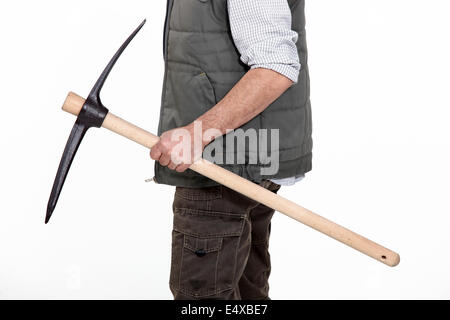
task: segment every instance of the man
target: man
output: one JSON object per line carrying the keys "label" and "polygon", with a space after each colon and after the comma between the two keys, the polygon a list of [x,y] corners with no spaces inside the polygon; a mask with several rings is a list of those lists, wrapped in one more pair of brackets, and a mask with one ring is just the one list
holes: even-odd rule
{"label": "man", "polygon": [[[175,299],[268,299],[270,264],[268,245],[273,210],[193,172],[187,169],[207,145],[224,146],[223,150],[217,148],[211,153],[221,166],[274,192],[284,184],[291,184],[301,179],[311,168],[311,117],[303,0],[169,0],[164,35],[165,74],[159,128],[160,141],[151,151],[151,156],[155,161],[155,182],[176,186],[173,208],[174,216],[170,286]],[[257,131],[258,143],[236,148],[235,141],[226,139],[236,128]],[[276,172],[264,171],[268,166],[267,159],[259,158],[263,140],[271,145],[271,154],[276,155]],[[265,139],[267,131],[275,132],[269,140]],[[229,161],[236,158],[245,159],[245,162]],[[185,148],[180,152],[179,146],[182,140]],[[186,149],[186,135],[189,139]]]}

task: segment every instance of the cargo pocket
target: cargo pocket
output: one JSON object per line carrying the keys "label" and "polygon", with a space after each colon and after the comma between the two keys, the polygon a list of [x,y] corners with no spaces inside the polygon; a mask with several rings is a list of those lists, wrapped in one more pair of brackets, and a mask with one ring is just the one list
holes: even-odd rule
{"label": "cargo pocket", "polygon": [[172,238],[172,265],[170,277],[170,285],[172,290],[178,291],[189,297],[196,298],[206,298],[233,288],[235,282],[236,256],[244,224],[244,217],[240,215],[211,211],[181,208],[174,208],[174,224]]}

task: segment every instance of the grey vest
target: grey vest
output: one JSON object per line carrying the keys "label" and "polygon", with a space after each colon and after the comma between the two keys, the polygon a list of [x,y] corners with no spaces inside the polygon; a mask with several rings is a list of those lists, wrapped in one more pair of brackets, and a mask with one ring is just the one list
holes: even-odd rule
{"label": "grey vest", "polygon": [[[239,53],[234,45],[229,25],[227,9],[227,0],[168,0],[164,37],[164,48],[165,70],[158,134],[171,129],[189,124],[221,100],[250,68],[241,62]],[[243,164],[226,164],[221,166],[247,179],[258,182],[263,179],[282,178],[298,175],[311,170],[312,153],[310,92],[307,59],[307,50],[305,34],[304,0],[288,0],[292,13],[292,28],[300,35],[297,44],[301,67],[298,83],[289,88],[284,94],[259,115],[241,127],[244,131],[250,128],[259,129],[279,129],[279,171],[269,176],[261,174],[261,167],[268,165],[261,161],[257,163],[247,161]],[[155,163],[155,179],[157,183],[188,187],[203,187],[217,185],[217,183],[190,170],[181,174]],[[259,150],[252,150],[247,146],[245,152],[246,159]],[[236,152],[236,147],[231,152],[225,146],[223,157],[232,152]]]}

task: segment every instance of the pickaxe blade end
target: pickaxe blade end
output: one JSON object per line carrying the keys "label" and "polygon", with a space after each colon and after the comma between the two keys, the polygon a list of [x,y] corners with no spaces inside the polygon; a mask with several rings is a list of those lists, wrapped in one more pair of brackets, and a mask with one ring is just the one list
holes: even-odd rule
{"label": "pickaxe blade end", "polygon": [[54,206],[50,206],[50,203],[47,207],[47,210],[45,220],[45,224],[49,224],[48,223],[51,217],[55,207]]}
{"label": "pickaxe blade end", "polygon": [[[104,83],[113,67],[123,52],[132,40],[144,25],[147,20],[143,20],[142,22],[125,41],[112,58],[98,79],[85,102],[82,98],[71,93],[66,100],[63,109],[71,113],[78,115],[77,121],[76,121],[66,145],[57,173],[53,186],[47,208],[45,223],[48,223],[55,208],[65,180],[76,152],[87,130],[92,127],[100,127],[108,113],[108,109],[101,104],[100,97],[100,92]],[[78,102],[83,101],[83,107],[79,110],[79,102],[74,105],[69,103],[74,100]]]}
{"label": "pickaxe blade end", "polygon": [[68,140],[62,156],[54,182],[48,203],[47,207],[47,211],[45,219],[45,224],[48,223],[56,206],[58,200],[66,178],[69,170],[79,146],[85,134],[90,127],[86,125],[78,118],[73,127]]}

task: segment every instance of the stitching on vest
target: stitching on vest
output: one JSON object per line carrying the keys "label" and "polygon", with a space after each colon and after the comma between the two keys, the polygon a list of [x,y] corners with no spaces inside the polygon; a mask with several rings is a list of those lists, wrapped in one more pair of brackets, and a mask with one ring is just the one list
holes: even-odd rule
{"label": "stitching on vest", "polygon": [[264,117],[265,112],[266,113],[275,112],[279,112],[293,110],[301,110],[306,108],[307,109],[309,102],[310,104],[310,99],[306,99],[308,100],[302,105],[295,105],[287,107],[282,107],[280,106],[275,109],[268,108],[263,111],[260,115],[260,116]]}
{"label": "stitching on vest", "polygon": [[229,34],[229,32],[228,30],[210,31],[189,31],[179,30],[171,28],[170,31],[181,33],[186,33],[199,34],[203,34],[207,33],[212,34]]}
{"label": "stitching on vest", "polygon": [[[301,109],[305,108],[300,105],[291,105],[293,106],[285,107],[277,107],[277,108],[272,110],[271,108],[270,110],[268,109],[264,110],[264,113],[269,114],[267,113],[271,113],[282,112],[292,110],[303,110]],[[262,116],[263,116],[262,112],[261,115]]]}
{"label": "stitching on vest", "polygon": [[[189,63],[188,62],[178,61],[170,59],[170,60],[168,59],[167,63],[172,63],[186,65],[194,67],[198,69],[203,69],[200,66]],[[190,71],[179,70],[175,70],[178,72],[188,72]]]}
{"label": "stitching on vest", "polygon": [[[168,63],[181,64],[190,66],[203,70],[206,74],[211,73],[244,73],[247,71],[243,70],[232,70],[228,71],[214,70],[207,70],[197,65],[192,64],[185,62],[173,60],[168,60]],[[188,71],[176,69],[176,72],[187,73],[193,73],[190,71]]]}
{"label": "stitching on vest", "polygon": [[[297,146],[295,147],[290,147],[280,148],[277,150],[281,151],[285,151],[299,149],[302,147]],[[237,152],[236,150],[232,152],[216,152],[216,156],[217,155],[236,154]],[[249,151],[248,150],[248,154],[259,154],[258,152],[254,151],[255,152]],[[260,165],[259,165],[254,165],[257,166],[259,169]]]}

